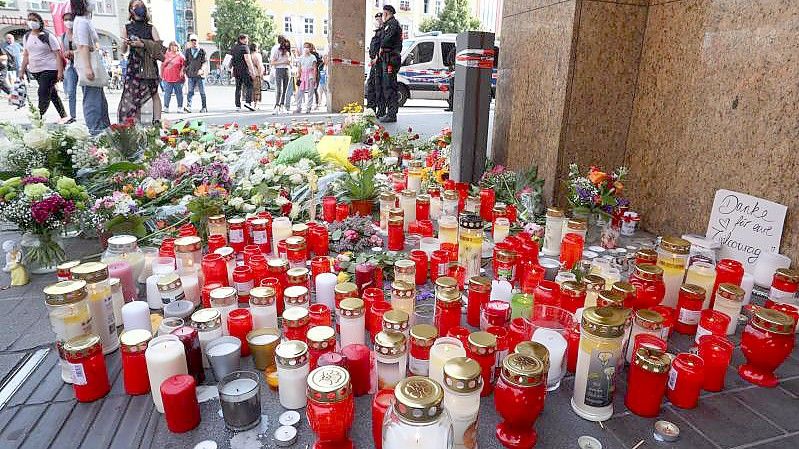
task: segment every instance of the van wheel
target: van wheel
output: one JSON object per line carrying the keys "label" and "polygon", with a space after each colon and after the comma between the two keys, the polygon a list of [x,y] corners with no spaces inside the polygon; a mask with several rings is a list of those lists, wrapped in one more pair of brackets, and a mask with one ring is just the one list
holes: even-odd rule
{"label": "van wheel", "polygon": [[410,96],[410,94],[407,86],[403,85],[398,85],[398,105],[401,107],[405,105]]}

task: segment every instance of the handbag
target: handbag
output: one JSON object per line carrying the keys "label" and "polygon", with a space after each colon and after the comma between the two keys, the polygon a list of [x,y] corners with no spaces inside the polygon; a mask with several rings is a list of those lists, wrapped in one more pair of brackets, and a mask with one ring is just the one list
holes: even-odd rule
{"label": "handbag", "polygon": [[78,74],[80,86],[95,87],[104,87],[108,85],[109,79],[108,73],[102,63],[101,57],[98,51],[90,51],[90,62],[92,70],[94,73],[94,79],[92,80],[86,79],[84,71],[80,67],[76,67]]}
{"label": "handbag", "polygon": [[15,106],[19,109],[27,105],[27,86],[25,82],[21,80],[17,79],[14,84],[8,97],[8,101],[10,105]]}

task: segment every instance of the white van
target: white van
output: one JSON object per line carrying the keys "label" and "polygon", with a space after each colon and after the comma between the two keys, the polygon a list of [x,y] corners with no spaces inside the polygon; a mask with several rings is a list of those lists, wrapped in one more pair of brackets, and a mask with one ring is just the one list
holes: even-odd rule
{"label": "white van", "polygon": [[[435,31],[404,40],[401,56],[402,62],[397,79],[398,83],[399,105],[403,106],[408,99],[422,99],[447,100],[448,94],[446,86],[448,82],[449,70],[445,61],[450,52],[456,48],[456,34],[444,34]],[[496,62],[492,79],[492,97],[496,79]]]}

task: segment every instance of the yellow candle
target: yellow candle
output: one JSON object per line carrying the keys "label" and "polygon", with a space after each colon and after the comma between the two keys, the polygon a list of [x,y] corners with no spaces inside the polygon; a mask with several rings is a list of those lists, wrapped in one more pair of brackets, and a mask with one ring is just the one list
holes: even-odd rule
{"label": "yellow candle", "polygon": [[715,282],[716,274],[715,267],[710,263],[698,261],[692,264],[688,269],[686,275],[685,283],[699,286],[705,289],[705,299],[702,306],[702,310],[709,308],[712,290]]}

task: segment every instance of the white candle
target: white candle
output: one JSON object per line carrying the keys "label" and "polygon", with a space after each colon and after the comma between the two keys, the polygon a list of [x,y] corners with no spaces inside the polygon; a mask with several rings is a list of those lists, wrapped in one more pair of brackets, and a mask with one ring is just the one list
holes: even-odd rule
{"label": "white candle", "polygon": [[338,281],[336,275],[332,273],[321,273],[315,277],[316,302],[327,306],[332,311],[335,307],[335,287]]}
{"label": "white candle", "polygon": [[123,325],[121,309],[125,303],[124,300],[124,296],[121,289],[120,280],[117,278],[109,278],[109,284],[111,285],[112,293],[112,297],[113,309],[115,321],[115,326],[119,327]]}
{"label": "white candle", "polygon": [[274,255],[277,256],[278,252],[277,246],[279,242],[284,240],[287,238],[292,236],[292,232],[291,228],[292,224],[288,217],[278,217],[273,219],[272,228],[272,237],[273,235],[272,250]]}
{"label": "white candle", "polygon": [[353,317],[346,317],[339,315],[338,320],[339,327],[340,347],[342,348],[351,344],[365,344],[365,316],[362,312],[359,316]]}
{"label": "white candle", "polygon": [[547,377],[547,390],[550,391],[558,388],[565,372],[565,364],[566,360],[565,355],[568,343],[561,333],[555,330],[544,328],[538,328],[533,332],[532,341],[543,344],[549,350],[550,365]]}
{"label": "white candle", "polygon": [[455,357],[466,357],[466,352],[460,340],[452,337],[440,337],[435,342],[430,351],[429,366],[429,377],[443,385],[443,368],[445,363],[449,360]]}
{"label": "white candle", "polygon": [[264,345],[269,344],[273,342],[279,338],[279,335],[267,334],[263,334],[252,337],[250,340],[250,343],[256,345]]}
{"label": "white candle", "polygon": [[442,208],[442,201],[440,197],[431,197],[430,202],[430,219],[435,221],[441,216]]}
{"label": "white candle", "polygon": [[182,374],[188,374],[186,359],[183,345],[177,337],[173,335],[166,335],[153,338],[149,343],[145,352],[145,356],[153,401],[158,412],[164,413],[163,405],[160,391],[160,387],[163,381],[175,375]]}
{"label": "white candle", "polygon": [[181,273],[180,277],[185,295],[185,299],[191,301],[196,306],[201,305],[201,289],[199,283],[199,277],[194,273],[187,273],[185,274]]}
{"label": "white candle", "polygon": [[407,232],[409,224],[416,221],[416,194],[410,190],[403,190],[399,197],[399,205],[403,212],[404,223],[403,224],[403,229]]}
{"label": "white candle", "polygon": [[150,311],[147,302],[143,301],[132,301],[122,306],[121,310],[122,314],[123,324],[125,330],[144,329],[152,332],[152,327],[150,319]]}
{"label": "white candle", "polygon": [[743,276],[742,281],[740,286],[744,291],[744,298],[742,302],[742,306],[746,306],[750,303],[753,289],[754,285],[754,276],[746,271]]}
{"label": "white candle", "polygon": [[499,300],[507,302],[511,302],[510,301],[512,294],[512,285],[506,280],[493,280],[490,295],[490,300]]}
{"label": "white candle", "polygon": [[163,308],[163,302],[157,287],[157,282],[161,276],[175,272],[175,260],[170,257],[160,257],[152,262],[152,274],[146,278],[146,289],[147,303],[152,310],[159,310]]}
{"label": "white candle", "polygon": [[258,305],[251,302],[250,305],[250,310],[253,322],[253,329],[268,328],[278,328],[277,312],[275,303],[268,305]]}
{"label": "white candle", "polygon": [[423,237],[420,241],[420,249],[426,252],[428,259],[432,257],[432,253],[440,248],[440,242],[438,238],[432,237]]}
{"label": "white candle", "polygon": [[510,223],[508,218],[502,217],[498,217],[495,221],[493,225],[493,237],[494,243],[499,243],[504,241],[507,237],[509,233],[510,227]]}
{"label": "white candle", "polygon": [[239,350],[239,346],[238,346],[233,343],[226,342],[224,343],[220,343],[209,347],[206,352],[208,356],[214,357],[226,355]]}

